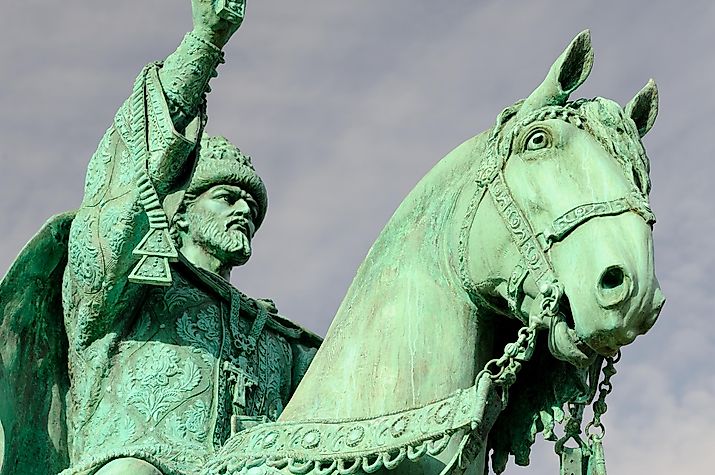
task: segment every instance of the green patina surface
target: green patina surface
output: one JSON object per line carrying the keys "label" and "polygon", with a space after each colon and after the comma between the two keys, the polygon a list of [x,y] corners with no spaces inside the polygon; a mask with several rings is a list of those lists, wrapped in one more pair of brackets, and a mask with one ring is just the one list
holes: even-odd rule
{"label": "green patina surface", "polygon": [[652,127],[657,111],[657,90],[652,80],[624,108],[605,98],[569,101],[569,95],[588,77],[594,59],[588,31],[577,36],[553,65],[543,83],[525,100],[504,109],[491,129],[463,143],[438,163],[405,199],[374,244],[352,283],[324,341],[280,316],[272,301],[250,298],[229,284],[230,271],[250,259],[252,240],[267,211],[267,193],[248,156],[224,139],[204,135],[207,86],[223,59],[221,50],[243,21],[244,2],[193,0],[194,28],[165,62],[149,64],[137,78],[130,96],[120,108],[89,163],[81,208],[52,218],[20,254],[0,285],[0,419],[4,433],[3,474],[156,474],[359,473],[381,471],[416,474],[483,473],[488,453],[493,471],[503,472],[510,454],[524,466],[537,432],[556,441],[555,425],[565,421],[566,435],[557,442],[564,472],[605,473],[599,435],[580,434],[584,406],[594,403],[594,428],[599,428],[617,350],[651,328],[664,302],[654,273],[651,231],[655,218],[649,207],[649,164],[640,139]]}

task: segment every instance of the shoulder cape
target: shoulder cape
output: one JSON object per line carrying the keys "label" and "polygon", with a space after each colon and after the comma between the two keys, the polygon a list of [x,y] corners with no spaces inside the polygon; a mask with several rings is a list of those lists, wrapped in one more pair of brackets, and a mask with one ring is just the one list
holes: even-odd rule
{"label": "shoulder cape", "polygon": [[0,287],[0,417],[4,433],[4,441],[0,441],[0,455],[4,451],[0,475],[24,474],[29,475],[59,472],[68,465],[65,398],[69,385],[67,370],[67,339],[65,334],[61,301],[62,276],[67,259],[67,245],[71,223],[75,213],[68,212],[51,217],[47,222],[22,250],[1,282]]}
{"label": "shoulder cape", "polygon": [[[286,317],[278,313],[274,303],[270,300],[252,298],[239,291],[241,298],[241,310],[247,318],[252,319],[256,317],[259,302],[266,304],[268,308],[268,320],[265,325],[272,329],[293,343],[298,343],[311,348],[318,348],[323,340],[320,336],[305,328],[293,322]],[[236,290],[231,283],[216,275],[193,265],[179,252],[178,262],[173,264],[182,268],[195,283],[202,284],[210,289],[220,298],[230,302],[232,289]]]}

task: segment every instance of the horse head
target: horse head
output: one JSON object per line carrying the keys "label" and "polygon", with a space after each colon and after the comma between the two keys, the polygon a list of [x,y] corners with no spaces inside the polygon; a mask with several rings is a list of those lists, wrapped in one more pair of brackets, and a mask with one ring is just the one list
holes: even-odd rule
{"label": "horse head", "polygon": [[664,302],[655,274],[651,231],[655,218],[649,207],[649,163],[640,139],[652,127],[657,111],[657,89],[652,79],[623,110],[616,102],[601,98],[568,102],[568,97],[588,76],[594,59],[588,31],[579,34],[554,64],[542,84],[525,100],[502,112],[492,133],[476,178],[479,203],[468,240],[468,259],[472,259],[464,274],[467,285],[487,300],[497,297],[507,302],[511,314],[526,321],[545,289],[557,289],[561,318],[539,323],[550,326],[550,347],[555,356],[579,366],[589,366],[595,354],[610,355],[652,327]]}
{"label": "horse head", "polygon": [[[656,220],[647,200],[650,191],[649,162],[640,139],[651,129],[658,110],[658,91],[652,79],[624,108],[605,98],[569,101],[569,95],[587,79],[594,58],[588,30],[578,35],[555,62],[544,81],[527,98],[503,110],[478,152],[481,156],[472,174],[474,185],[465,187],[471,195],[459,240],[459,267],[464,285],[482,314],[505,314],[518,319],[520,325],[543,327],[550,352],[539,352],[525,368],[510,391],[510,403],[498,418],[489,437],[493,467],[499,473],[504,469],[509,452],[515,455],[517,464],[527,465],[530,447],[538,431],[553,439],[554,420],[563,417],[562,407],[566,403],[592,397],[601,356],[614,356],[618,350],[652,327],[665,301],[654,273],[652,226]],[[503,343],[513,340],[513,328],[495,339],[495,354]],[[547,303],[556,307],[555,316],[539,320],[538,313]]]}

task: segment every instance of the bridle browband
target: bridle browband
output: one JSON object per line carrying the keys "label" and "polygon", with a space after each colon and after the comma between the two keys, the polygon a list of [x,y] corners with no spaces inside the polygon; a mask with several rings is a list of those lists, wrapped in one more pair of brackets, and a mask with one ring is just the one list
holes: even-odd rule
{"label": "bridle browband", "polygon": [[[469,205],[459,237],[459,271],[463,285],[470,297],[479,301],[484,300],[479,294],[479,287],[469,275],[467,253],[469,236],[477,210],[485,196],[489,195],[521,255],[521,260],[515,267],[507,283],[507,303],[512,314],[527,324],[528,316],[522,312],[520,305],[525,295],[522,285],[529,275],[534,280],[542,296],[557,293],[557,299],[562,296],[563,289],[555,272],[548,252],[552,245],[561,241],[581,225],[596,217],[614,216],[629,212],[633,212],[642,217],[651,227],[655,222],[655,216],[649,206],[646,191],[639,188],[634,179],[629,180],[633,185],[631,193],[626,196],[608,201],[586,203],[575,207],[558,217],[544,230],[537,232],[514,198],[504,176],[505,166],[512,153],[514,139],[523,128],[534,122],[549,119],[560,119],[588,132],[602,144],[611,155],[619,149],[615,145],[605,146],[603,138],[596,135],[586,124],[586,118],[578,108],[587,101],[581,101],[563,106],[547,106],[533,112],[511,128],[507,136],[503,137],[507,123],[516,115],[521,104],[517,103],[500,114],[486,145],[486,155],[479,165],[475,181],[477,186]],[[633,161],[631,157],[613,157],[621,163]]]}

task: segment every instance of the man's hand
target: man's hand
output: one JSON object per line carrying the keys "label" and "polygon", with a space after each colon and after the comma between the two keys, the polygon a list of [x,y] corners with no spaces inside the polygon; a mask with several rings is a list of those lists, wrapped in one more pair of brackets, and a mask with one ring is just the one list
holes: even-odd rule
{"label": "man's hand", "polygon": [[245,6],[245,0],[192,0],[192,12],[193,16],[194,32],[219,48],[223,48],[233,34],[240,26],[244,18]]}

